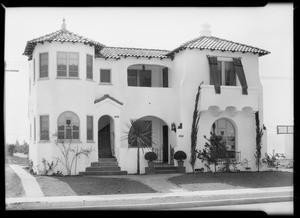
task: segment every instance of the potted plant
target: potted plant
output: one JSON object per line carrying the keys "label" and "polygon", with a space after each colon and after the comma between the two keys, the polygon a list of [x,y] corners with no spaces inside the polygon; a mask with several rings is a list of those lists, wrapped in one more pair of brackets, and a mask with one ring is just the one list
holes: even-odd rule
{"label": "potted plant", "polygon": [[154,165],[156,163],[152,162],[157,159],[157,154],[154,152],[148,152],[145,154],[145,158],[148,162],[148,167],[145,168],[146,174],[155,174],[155,170]]}
{"label": "potted plant", "polygon": [[174,155],[174,159],[177,160],[178,164],[178,172],[181,173],[185,173],[185,170],[186,172],[184,165],[183,167],[184,161],[187,157],[186,153],[183,151],[176,151]]}

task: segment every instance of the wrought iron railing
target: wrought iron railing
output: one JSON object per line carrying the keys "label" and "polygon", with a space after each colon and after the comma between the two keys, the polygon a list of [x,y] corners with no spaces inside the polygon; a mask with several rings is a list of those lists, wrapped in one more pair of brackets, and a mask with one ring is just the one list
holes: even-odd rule
{"label": "wrought iron railing", "polygon": [[241,151],[238,152],[234,151],[228,151],[227,150],[226,155],[227,156],[219,158],[218,161],[220,163],[224,163],[228,161],[229,160],[230,162],[237,161],[235,162],[240,163],[241,161]]}
{"label": "wrought iron railing", "polygon": [[162,148],[152,148],[152,152],[156,153],[157,157],[157,160],[153,161],[156,163],[161,163],[162,165],[163,161],[163,152]]}

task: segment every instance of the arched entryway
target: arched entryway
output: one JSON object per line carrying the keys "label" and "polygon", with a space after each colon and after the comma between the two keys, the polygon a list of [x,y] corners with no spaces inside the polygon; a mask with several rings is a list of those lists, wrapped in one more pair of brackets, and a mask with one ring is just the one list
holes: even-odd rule
{"label": "arched entryway", "polygon": [[98,121],[98,157],[101,158],[109,158],[114,157],[114,123],[113,119],[109,116],[107,115],[103,115],[105,116],[101,116]]}
{"label": "arched entryway", "polygon": [[150,137],[153,142],[153,144],[149,143],[149,147],[150,145],[152,147],[152,151],[156,153],[158,157],[158,159],[154,162],[161,163],[166,163],[166,164],[170,163],[170,153],[169,132],[169,128],[166,122],[159,118],[154,116],[145,116],[138,119],[146,123],[151,133]]}
{"label": "arched entryway", "polygon": [[211,128],[211,132],[216,134],[217,135],[222,136],[222,140],[225,144],[226,142],[227,151],[230,158],[236,158],[237,153],[236,150],[236,129],[233,121],[230,120],[226,118],[220,118],[213,123]]}

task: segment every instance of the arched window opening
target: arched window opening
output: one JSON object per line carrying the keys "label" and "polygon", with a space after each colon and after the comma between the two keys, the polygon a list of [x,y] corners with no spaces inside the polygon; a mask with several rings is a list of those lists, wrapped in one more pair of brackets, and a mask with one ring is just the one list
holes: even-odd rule
{"label": "arched window opening", "polygon": [[79,119],[77,115],[75,113],[71,112],[65,112],[61,114],[58,119],[58,139],[78,139],[79,141]]}
{"label": "arched window opening", "polygon": [[228,152],[228,156],[231,158],[235,158],[236,150],[236,133],[235,129],[233,125],[229,120],[221,118],[214,122],[211,129],[211,132],[216,134],[222,136],[222,141],[226,143],[227,150]]}

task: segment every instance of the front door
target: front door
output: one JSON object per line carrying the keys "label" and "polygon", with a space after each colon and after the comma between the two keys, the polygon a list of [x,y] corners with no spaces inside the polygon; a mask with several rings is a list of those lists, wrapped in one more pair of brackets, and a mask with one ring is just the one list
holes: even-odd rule
{"label": "front door", "polygon": [[163,127],[163,161],[164,163],[168,163],[168,156],[169,152],[167,151],[169,151],[168,144],[168,127],[169,126],[165,125]]}
{"label": "front door", "polygon": [[99,157],[100,158],[108,158],[112,157],[111,146],[110,128],[110,124],[108,124],[100,130],[98,132],[98,147],[99,153],[98,151]]}

